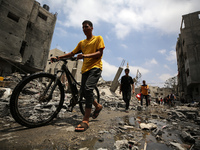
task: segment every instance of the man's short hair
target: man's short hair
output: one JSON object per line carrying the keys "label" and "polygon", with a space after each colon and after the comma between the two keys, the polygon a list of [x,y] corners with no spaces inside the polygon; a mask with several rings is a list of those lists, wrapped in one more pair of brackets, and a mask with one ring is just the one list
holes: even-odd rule
{"label": "man's short hair", "polygon": [[126,67],[125,72],[128,71],[129,73],[129,69],[127,68]]}
{"label": "man's short hair", "polygon": [[87,24],[91,27],[93,27],[93,25],[91,21],[87,20],[83,21],[82,25],[85,24]]}

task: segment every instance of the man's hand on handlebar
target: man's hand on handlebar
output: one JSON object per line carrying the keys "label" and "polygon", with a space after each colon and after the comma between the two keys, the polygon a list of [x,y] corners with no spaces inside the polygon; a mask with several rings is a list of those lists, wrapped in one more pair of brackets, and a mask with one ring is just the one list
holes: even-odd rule
{"label": "man's hand on handlebar", "polygon": [[60,59],[57,55],[56,57],[51,57],[50,59],[51,63],[56,62]]}
{"label": "man's hand on handlebar", "polygon": [[84,54],[78,54],[77,56],[77,60],[82,59],[84,58]]}

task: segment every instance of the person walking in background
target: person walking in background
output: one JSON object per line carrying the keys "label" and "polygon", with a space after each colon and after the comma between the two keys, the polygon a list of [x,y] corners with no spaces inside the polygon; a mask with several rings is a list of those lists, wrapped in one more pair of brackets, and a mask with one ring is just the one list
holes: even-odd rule
{"label": "person walking in background", "polygon": [[132,87],[132,93],[135,93],[134,84],[133,80],[131,76],[129,76],[129,70],[127,67],[125,70],[125,74],[123,77],[122,75],[120,87],[120,93],[119,91],[120,95],[122,91],[122,95],[124,102],[126,103],[126,107],[125,110],[127,113],[129,108],[131,96],[131,85]]}
{"label": "person walking in background", "polygon": [[143,106],[143,99],[145,96],[146,102],[146,107],[148,107],[148,103],[149,105],[148,100],[148,93],[149,87],[150,86],[146,85],[146,81],[144,79],[143,81],[143,85],[141,85],[141,91],[140,89],[141,95],[141,106]]}
{"label": "person walking in background", "polygon": [[83,59],[83,63],[81,71],[82,75],[81,85],[81,89],[86,100],[85,113],[85,114],[82,121],[75,129],[75,131],[84,131],[88,129],[89,125],[89,118],[91,113],[92,105],[92,103],[95,107],[95,110],[92,115],[93,119],[97,118],[99,114],[102,109],[102,105],[100,105],[95,99],[94,101],[93,91],[98,81],[101,76],[102,68],[102,61],[103,51],[105,47],[103,39],[101,36],[94,36],[92,32],[93,30],[93,25],[91,21],[87,20],[85,20],[82,24],[82,28],[85,35],[86,35],[86,39],[80,41],[76,47],[73,51],[61,56],[55,57],[57,58],[53,57],[50,59],[57,59],[68,58],[73,56],[76,54],[81,52],[83,54],[78,54],[77,56],[77,60],[79,59]]}
{"label": "person walking in background", "polygon": [[160,100],[160,104],[163,105],[163,98],[161,96]]}

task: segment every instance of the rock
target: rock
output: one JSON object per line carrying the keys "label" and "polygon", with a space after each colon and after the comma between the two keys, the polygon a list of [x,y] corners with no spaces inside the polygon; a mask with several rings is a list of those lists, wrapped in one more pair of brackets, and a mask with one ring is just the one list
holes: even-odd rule
{"label": "rock", "polygon": [[200,124],[200,117],[198,117],[194,120],[199,126]]}
{"label": "rock", "polygon": [[200,139],[198,140],[196,140],[193,148],[195,149],[193,150],[199,150],[200,148]]}
{"label": "rock", "polygon": [[110,132],[108,133],[115,134],[117,133],[116,130],[112,129],[108,131]]}
{"label": "rock", "polygon": [[5,94],[3,93],[7,90],[4,88],[0,88],[0,98]]}
{"label": "rock", "polygon": [[64,130],[74,132],[75,128],[74,126],[69,126],[71,127],[68,127]]}
{"label": "rock", "polygon": [[9,113],[10,113],[8,104],[4,103],[2,103],[0,107],[0,117],[4,117],[9,115]]}
{"label": "rock", "polygon": [[[175,110],[174,111],[172,111],[173,117],[178,117],[178,119],[180,119],[180,120],[185,120],[187,117],[182,112],[179,112]],[[173,118],[174,120],[175,118]],[[171,118],[172,119],[172,118]]]}
{"label": "rock", "polygon": [[136,146],[133,146],[131,150],[138,150],[140,149]]}
{"label": "rock", "polygon": [[85,147],[83,148],[78,149],[80,150],[89,150],[89,148]]}
{"label": "rock", "polygon": [[133,129],[135,127],[132,126],[124,125],[124,128],[129,129]]}
{"label": "rock", "polygon": [[156,140],[161,141],[162,139],[162,137],[158,135],[156,135]]}
{"label": "rock", "polygon": [[152,114],[152,118],[155,119],[159,118],[158,117],[156,114]]}
{"label": "rock", "polygon": [[135,126],[135,121],[134,117],[129,117],[129,125],[134,126]]}
{"label": "rock", "polygon": [[190,119],[195,120],[197,117],[195,112],[186,112],[186,115],[188,119]]}
{"label": "rock", "polygon": [[181,136],[185,142],[191,143],[195,143],[195,139],[188,133],[185,131],[184,130],[181,134]]}
{"label": "rock", "polygon": [[140,123],[140,127],[142,130],[145,129],[151,130],[157,128],[157,127],[158,126],[153,123],[147,123],[149,124],[144,123]]}
{"label": "rock", "polygon": [[128,141],[129,140],[119,140],[114,143],[115,149],[116,150],[127,150],[129,148]]}
{"label": "rock", "polygon": [[33,95],[38,93],[40,92],[36,89],[28,88],[24,89],[23,88],[23,93],[27,94],[28,95]]}
{"label": "rock", "polygon": [[119,127],[119,129],[123,130],[127,130],[127,128],[125,127]]}
{"label": "rock", "polygon": [[141,106],[137,106],[137,110],[140,111],[142,110],[142,107]]}
{"label": "rock", "polygon": [[99,138],[98,140],[99,142],[103,142],[104,140],[104,138]]}
{"label": "rock", "polygon": [[13,91],[9,88],[0,88],[0,98],[2,99],[6,99],[11,96],[12,92]]}
{"label": "rock", "polygon": [[175,147],[179,150],[185,150],[184,146],[183,148],[182,145],[179,143],[170,142],[171,145]]}
{"label": "rock", "polygon": [[138,145],[138,142],[136,141],[129,141],[128,143],[132,145]]}
{"label": "rock", "polygon": [[154,129],[152,133],[156,136],[158,135],[161,136],[162,135],[162,131],[160,129],[156,128],[157,129]]}

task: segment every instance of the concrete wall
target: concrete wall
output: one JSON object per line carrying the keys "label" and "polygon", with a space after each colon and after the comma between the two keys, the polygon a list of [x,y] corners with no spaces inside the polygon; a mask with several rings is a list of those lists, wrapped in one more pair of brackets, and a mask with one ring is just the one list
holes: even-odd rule
{"label": "concrete wall", "polygon": [[188,14],[182,16],[181,32],[178,39],[176,47],[177,59],[178,69],[179,73],[178,78],[178,86],[179,96],[181,96],[186,99],[193,99],[200,100],[200,71],[200,19],[200,11]]}
{"label": "concrete wall", "polygon": [[0,71],[1,75],[12,73],[17,67],[26,72],[33,72],[41,70],[44,70],[46,63],[50,46],[55,25],[56,21],[56,14],[52,14],[42,7],[41,7],[39,3],[33,0],[0,0],[0,35],[1,33],[0,40],[0,50],[1,56],[0,63],[5,63],[4,69],[3,66]]}

